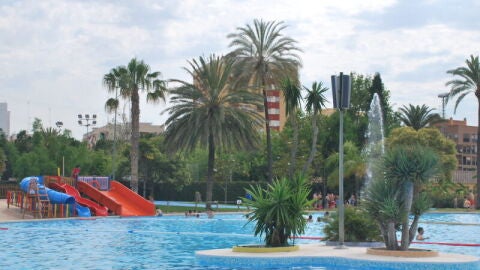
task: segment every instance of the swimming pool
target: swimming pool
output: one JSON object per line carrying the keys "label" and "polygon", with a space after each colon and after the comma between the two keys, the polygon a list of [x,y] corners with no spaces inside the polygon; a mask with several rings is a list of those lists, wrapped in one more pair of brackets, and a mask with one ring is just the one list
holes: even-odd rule
{"label": "swimming pool", "polygon": [[[0,231],[2,247],[2,260],[0,260],[0,269],[146,269],[205,269],[196,265],[194,253],[197,250],[228,248],[237,245],[261,243],[260,239],[252,237],[253,224],[245,225],[246,219],[241,215],[228,215],[216,215],[214,219],[207,219],[204,214],[201,218],[178,216],[171,216],[144,218],[101,218],[93,220],[58,220],[6,223],[0,223],[0,227],[7,229]],[[480,243],[480,214],[426,214],[420,225],[425,228],[425,235],[430,237],[429,242]],[[411,245],[415,247],[425,247],[443,252],[449,252],[480,256],[480,247],[462,247],[422,245]],[[306,236],[322,236],[323,223],[312,222],[308,224]],[[301,239],[295,243],[315,243],[319,241]],[[337,269],[329,265],[328,267],[307,267],[307,269]],[[444,222],[452,222],[472,225],[456,225],[438,224]],[[233,269],[229,265],[224,268],[209,267],[208,269]],[[296,267],[290,269],[305,269]],[[321,215],[317,213],[314,217]]]}

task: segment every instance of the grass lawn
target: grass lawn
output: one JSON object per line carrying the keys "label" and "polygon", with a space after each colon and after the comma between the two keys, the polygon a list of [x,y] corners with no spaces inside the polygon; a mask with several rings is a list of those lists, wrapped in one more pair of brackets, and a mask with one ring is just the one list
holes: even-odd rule
{"label": "grass lawn", "polygon": [[[163,213],[184,213],[190,210],[195,210],[198,212],[204,212],[207,210],[203,207],[199,207],[195,208],[196,207],[182,206],[165,206],[161,205],[163,206],[156,206],[157,210],[159,208],[161,209]],[[215,212],[245,212],[246,210],[247,209],[229,208],[218,208],[218,209],[214,206],[212,206],[212,210]]]}

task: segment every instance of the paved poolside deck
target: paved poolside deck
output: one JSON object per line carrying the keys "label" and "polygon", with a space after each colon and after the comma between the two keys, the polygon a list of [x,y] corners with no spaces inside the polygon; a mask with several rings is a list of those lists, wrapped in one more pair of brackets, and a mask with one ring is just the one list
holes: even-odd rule
{"label": "paved poolside deck", "polygon": [[278,267],[292,265],[315,265],[320,263],[324,263],[328,265],[341,265],[357,267],[359,266],[368,268],[373,266],[378,267],[387,267],[397,269],[480,269],[480,258],[466,255],[445,253],[440,253],[438,257],[416,258],[392,257],[371,255],[366,253],[367,248],[357,247],[349,247],[345,249],[338,249],[334,247],[317,244],[306,244],[300,246],[299,251],[288,252],[266,253],[251,253],[233,252],[232,249],[220,249],[200,251],[195,252],[197,261],[200,265],[235,265],[239,267],[255,267],[259,266]]}
{"label": "paved poolside deck", "polygon": [[10,208],[7,208],[7,203],[6,199],[0,199],[0,222],[13,221],[22,220],[33,219],[32,215],[31,215],[27,213],[25,214],[25,218],[23,218],[23,214],[20,208],[15,206],[10,205]]}

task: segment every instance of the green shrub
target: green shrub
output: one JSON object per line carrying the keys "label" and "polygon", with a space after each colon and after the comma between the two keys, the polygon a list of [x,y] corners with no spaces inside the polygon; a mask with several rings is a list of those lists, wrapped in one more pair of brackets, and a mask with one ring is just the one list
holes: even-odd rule
{"label": "green shrub", "polygon": [[312,203],[308,198],[310,191],[306,182],[306,178],[299,176],[292,179],[283,178],[275,181],[266,188],[259,185],[253,186],[246,190],[252,197],[251,199],[247,198],[242,198],[244,202],[251,210],[248,221],[255,223],[254,235],[263,237],[266,246],[287,246],[290,237],[303,234],[306,226],[306,221],[303,216],[307,207]]}
{"label": "green shrub", "polygon": [[[359,207],[345,207],[345,213],[344,228],[345,236],[344,240],[347,242],[365,242],[382,241],[381,234],[379,229],[375,221],[368,217],[367,213]],[[328,219],[326,226],[324,228],[324,232],[328,241],[338,241],[339,237],[338,233],[339,225],[338,214],[332,214],[332,218]]]}

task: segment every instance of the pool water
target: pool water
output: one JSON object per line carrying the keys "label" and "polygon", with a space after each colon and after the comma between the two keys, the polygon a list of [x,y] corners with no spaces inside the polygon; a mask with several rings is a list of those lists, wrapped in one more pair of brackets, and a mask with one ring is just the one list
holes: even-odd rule
{"label": "pool water", "polygon": [[[246,224],[246,219],[240,214],[230,215],[223,214],[209,220],[205,215],[198,217],[170,216],[142,218],[100,218],[93,220],[58,220],[6,223],[0,223],[0,227],[7,229],[0,231],[0,237],[2,245],[0,269],[173,269],[205,269],[204,267],[196,265],[194,252],[198,250],[228,248],[236,245],[255,244],[261,243],[261,239],[253,236],[253,224]],[[426,214],[419,225],[425,228],[425,236],[430,236],[430,242],[480,243],[480,214]],[[457,247],[433,245],[415,245],[411,247],[422,247],[441,251],[465,254],[480,257],[480,247]],[[313,222],[307,225],[306,236],[323,236],[323,223]],[[325,267],[293,267],[289,269],[338,269],[332,266]],[[454,225],[438,224],[442,222],[456,222],[471,225]],[[300,239],[296,243],[316,243],[319,241]],[[230,266],[223,268],[211,267],[207,269],[235,269]],[[314,220],[322,213],[314,214]]]}

